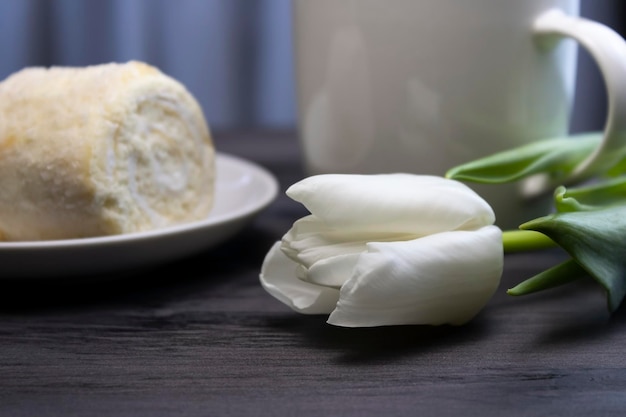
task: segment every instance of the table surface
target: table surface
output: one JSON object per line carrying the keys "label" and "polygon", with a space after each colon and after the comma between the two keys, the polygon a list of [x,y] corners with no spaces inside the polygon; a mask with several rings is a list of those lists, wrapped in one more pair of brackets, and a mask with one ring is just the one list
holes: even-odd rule
{"label": "table surface", "polygon": [[561,250],[507,255],[501,287],[486,308],[469,324],[459,327],[405,326],[347,330],[327,325],[324,317],[296,314],[262,290],[257,277],[266,250],[305,212],[302,207],[284,196],[285,188],[303,177],[295,133],[287,132],[234,132],[214,133],[217,150],[254,161],[274,173],[280,182],[280,197],[234,237],[222,245],[154,270],[97,280],[66,281],[0,280],[0,416],[223,416],[227,415],[310,416],[340,415],[371,416],[417,415],[452,416],[618,415],[626,408],[626,320],[623,309],[609,317],[603,294],[589,280],[517,299],[506,295],[505,289],[565,258]]}

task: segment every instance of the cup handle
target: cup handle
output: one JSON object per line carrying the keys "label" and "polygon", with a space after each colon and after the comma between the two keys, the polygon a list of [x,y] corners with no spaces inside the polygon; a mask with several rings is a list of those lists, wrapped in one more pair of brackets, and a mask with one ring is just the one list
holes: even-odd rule
{"label": "cup handle", "polygon": [[557,9],[552,9],[542,14],[534,21],[533,30],[541,45],[547,48],[551,48],[564,37],[572,38],[585,48],[595,60],[603,77],[608,98],[608,113],[604,128],[604,135],[601,143],[595,151],[575,168],[570,179],[584,178],[588,174],[592,174],[597,165],[604,165],[613,166],[626,156],[626,42],[618,33],[606,26],[584,18],[570,16]]}

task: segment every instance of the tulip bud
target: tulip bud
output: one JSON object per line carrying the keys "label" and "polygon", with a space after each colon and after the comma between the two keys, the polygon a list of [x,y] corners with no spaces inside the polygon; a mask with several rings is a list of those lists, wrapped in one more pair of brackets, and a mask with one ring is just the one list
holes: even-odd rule
{"label": "tulip bud", "polygon": [[328,323],[348,327],[365,327],[402,324],[459,325],[471,320],[484,306],[498,287],[503,267],[502,232],[494,224],[495,217],[492,209],[480,196],[460,182],[439,177],[407,174],[356,175],[342,174],[327,174],[307,178],[291,186],[287,191],[288,196],[304,205],[312,214],[295,222],[292,228],[271,248],[264,261],[260,276],[261,285],[272,295],[296,311],[307,314],[329,314]]}

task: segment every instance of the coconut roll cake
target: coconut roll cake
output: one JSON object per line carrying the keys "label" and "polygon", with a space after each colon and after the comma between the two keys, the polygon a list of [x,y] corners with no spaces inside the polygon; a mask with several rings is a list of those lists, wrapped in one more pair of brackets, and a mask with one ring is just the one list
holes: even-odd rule
{"label": "coconut roll cake", "polygon": [[199,104],[182,84],[146,63],[132,61],[83,67],[29,67],[16,72],[0,83],[0,240],[15,241],[62,239],[112,235],[149,230],[206,218],[213,205],[215,173],[215,151],[209,128]]}

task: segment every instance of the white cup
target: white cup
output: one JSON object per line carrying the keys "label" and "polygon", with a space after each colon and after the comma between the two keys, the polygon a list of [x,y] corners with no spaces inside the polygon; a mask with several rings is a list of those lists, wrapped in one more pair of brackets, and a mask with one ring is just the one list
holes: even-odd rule
{"label": "white cup", "polygon": [[[607,86],[609,105],[604,146],[612,149],[626,142],[626,42],[612,30],[603,25],[578,17],[580,0],[295,0],[293,14],[299,131],[307,174],[405,172],[440,175],[456,165],[537,140],[567,135],[575,88],[577,43],[564,37],[575,39],[589,51],[599,65]],[[509,229],[546,212],[546,205],[526,200],[517,184],[479,186],[470,183],[495,209],[498,225]],[[595,156],[591,154],[581,170],[593,163]]]}

